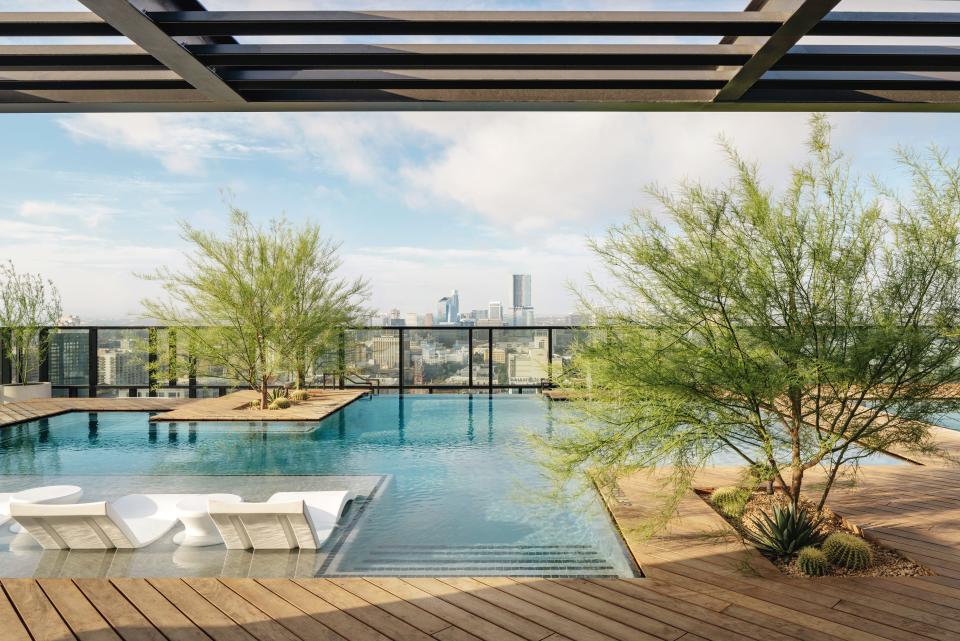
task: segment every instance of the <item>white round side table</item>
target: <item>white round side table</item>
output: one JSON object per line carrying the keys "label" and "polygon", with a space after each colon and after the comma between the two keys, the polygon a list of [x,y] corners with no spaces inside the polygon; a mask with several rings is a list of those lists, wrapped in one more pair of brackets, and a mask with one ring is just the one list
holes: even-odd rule
{"label": "white round side table", "polygon": [[[77,503],[84,494],[81,487],[73,485],[57,485],[33,488],[12,494],[9,498],[9,503],[56,504],[70,504]],[[24,529],[15,522],[10,528],[11,532],[20,532]]]}
{"label": "white round side table", "polygon": [[225,503],[242,503],[242,497],[232,494],[211,494],[186,497],[176,504],[179,517],[184,526],[184,530],[174,535],[173,542],[181,546],[198,547],[221,544],[223,540],[212,519],[209,515],[208,502],[212,500]]}

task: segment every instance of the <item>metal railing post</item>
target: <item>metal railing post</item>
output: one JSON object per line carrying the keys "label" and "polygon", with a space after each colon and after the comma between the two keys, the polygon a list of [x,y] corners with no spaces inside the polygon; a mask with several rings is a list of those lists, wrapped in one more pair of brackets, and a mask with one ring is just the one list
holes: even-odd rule
{"label": "metal railing post", "polygon": [[494,329],[488,329],[488,394],[493,395],[493,357],[494,335]]}
{"label": "metal railing post", "polygon": [[99,375],[98,348],[98,330],[96,327],[88,328],[88,393],[90,397],[96,397],[98,392]]}
{"label": "metal railing post", "polygon": [[39,330],[38,339],[38,382],[49,382],[49,362],[48,358],[50,333],[48,328],[43,328]]}
{"label": "metal railing post", "polygon": [[474,360],[473,347],[474,329],[469,327],[468,332],[468,385],[471,391],[474,386],[474,377],[473,368]]}
{"label": "metal railing post", "polygon": [[147,330],[148,336],[147,344],[148,344],[147,364],[148,384],[148,397],[156,397],[157,394],[156,389],[158,380],[156,371],[158,359],[158,333],[156,328],[151,328]]}
{"label": "metal railing post", "polygon": [[399,349],[398,358],[399,356],[398,365],[398,390],[400,394],[404,394],[404,378],[405,374],[404,361],[404,327],[398,327],[398,351]]}

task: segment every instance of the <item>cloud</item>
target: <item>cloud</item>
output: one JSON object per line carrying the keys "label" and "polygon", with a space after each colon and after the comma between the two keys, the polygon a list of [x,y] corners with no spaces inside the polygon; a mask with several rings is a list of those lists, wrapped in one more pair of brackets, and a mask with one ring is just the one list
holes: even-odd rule
{"label": "cloud", "polygon": [[52,201],[27,200],[22,202],[18,208],[18,212],[21,217],[33,220],[54,220],[66,218],[72,219],[89,228],[96,227],[109,218],[122,212],[120,209],[97,203],[95,200],[81,203],[68,203]]}

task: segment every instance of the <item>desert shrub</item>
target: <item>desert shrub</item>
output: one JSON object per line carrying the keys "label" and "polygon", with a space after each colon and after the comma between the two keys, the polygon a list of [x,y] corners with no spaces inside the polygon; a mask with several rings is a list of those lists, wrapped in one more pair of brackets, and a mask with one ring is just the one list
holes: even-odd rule
{"label": "desert shrub", "polygon": [[826,574],[829,566],[828,560],[826,556],[821,550],[811,546],[801,548],[797,558],[798,566],[805,575],[812,576],[822,576]]}
{"label": "desert shrub", "polygon": [[750,519],[752,527],[748,532],[748,538],[761,550],[777,556],[788,556],[807,546],[817,544],[820,540],[817,525],[804,508],[797,508],[791,503],[787,507],[775,506],[772,515],[763,513]]}
{"label": "desert shrub", "polygon": [[829,562],[836,566],[852,570],[862,570],[872,565],[873,561],[873,551],[867,542],[851,534],[840,532],[834,532],[824,541],[822,549]]}
{"label": "desert shrub", "polygon": [[278,399],[283,398],[288,398],[288,392],[286,388],[282,387],[272,388],[268,396],[268,402],[272,403]]}

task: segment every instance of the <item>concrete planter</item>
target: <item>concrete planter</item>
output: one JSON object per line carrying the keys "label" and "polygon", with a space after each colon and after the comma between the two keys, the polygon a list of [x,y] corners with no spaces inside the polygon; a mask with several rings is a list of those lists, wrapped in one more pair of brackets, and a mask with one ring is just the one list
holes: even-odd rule
{"label": "concrete planter", "polygon": [[0,403],[17,402],[36,399],[51,398],[52,394],[52,387],[50,382],[43,383],[11,384],[0,386]]}

